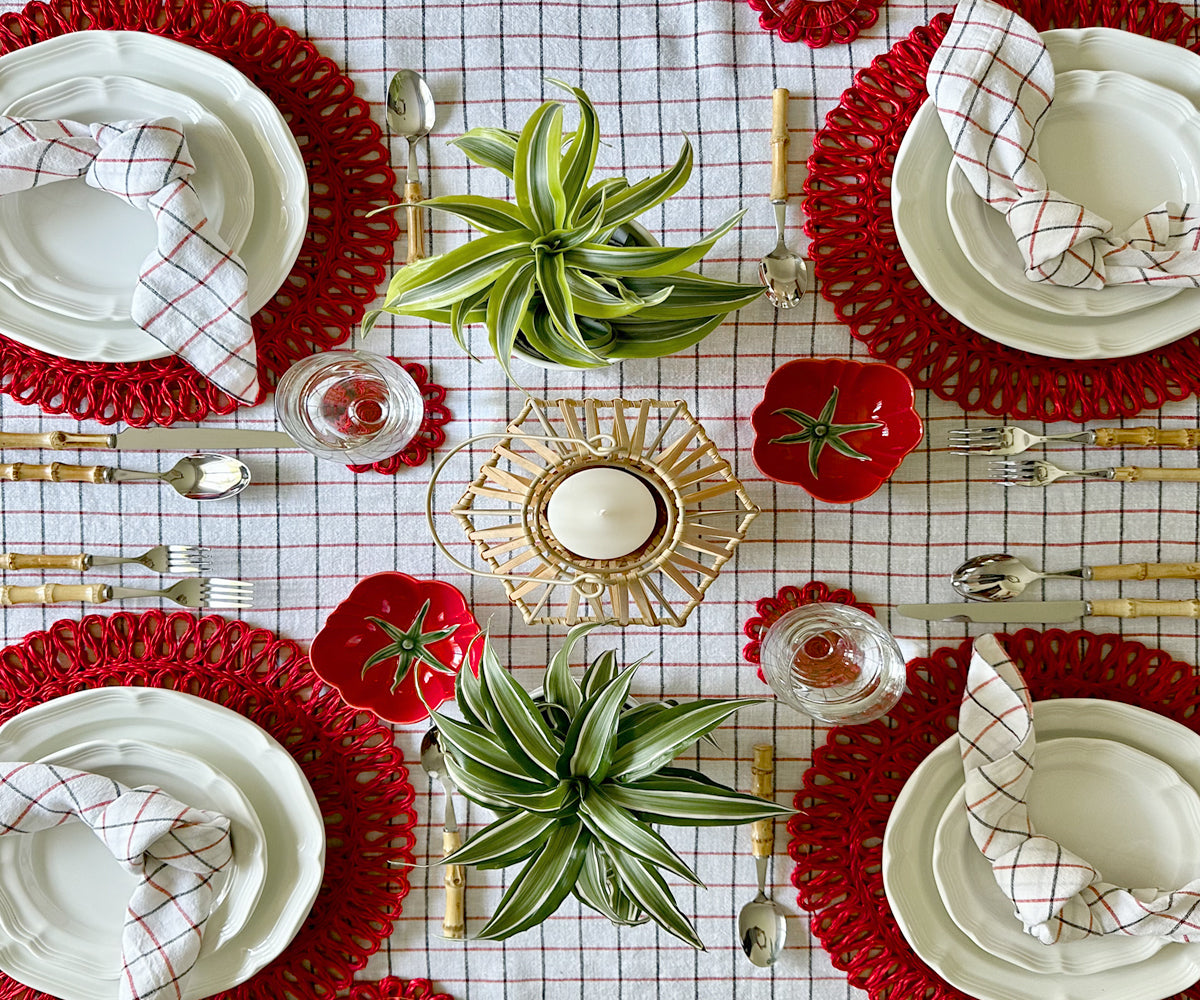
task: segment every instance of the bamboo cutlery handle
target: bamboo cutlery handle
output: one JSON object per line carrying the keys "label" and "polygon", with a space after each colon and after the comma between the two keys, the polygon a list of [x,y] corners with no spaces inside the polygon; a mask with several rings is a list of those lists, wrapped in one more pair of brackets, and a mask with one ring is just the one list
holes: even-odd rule
{"label": "bamboo cutlery handle", "polygon": [[1200,468],[1159,468],[1137,467],[1116,467],[1113,471],[1113,480],[1121,482],[1146,482],[1150,481],[1165,482],[1200,482]]}
{"label": "bamboo cutlery handle", "polygon": [[53,569],[68,569],[84,573],[89,567],[89,557],[82,553],[74,555],[0,553],[0,570]]}
{"label": "bamboo cutlery handle", "polygon": [[784,201],[788,198],[787,185],[787,151],[790,140],[787,119],[789,93],[787,89],[778,88],[773,91],[772,122],[772,164],[770,197],[772,202]]}
{"label": "bamboo cutlery handle", "polygon": [[0,448],[12,448],[45,450],[106,449],[114,448],[115,435],[70,433],[59,431],[31,434],[8,432],[0,432]]}
{"label": "bamboo cutlery handle", "polygon": [[404,198],[407,205],[408,248],[406,262],[410,264],[425,257],[425,231],[423,210],[418,205],[423,199],[421,183],[417,180],[405,183]]}
{"label": "bamboo cutlery handle", "polygon": [[94,584],[90,585],[49,583],[37,586],[18,586],[12,585],[0,586],[0,606],[9,606],[25,604],[88,603],[106,603],[108,599],[106,584]]}
{"label": "bamboo cutlery handle", "polygon": [[[444,870],[444,883],[446,900],[443,921],[443,936],[452,939],[462,939],[465,933],[464,906],[465,872],[461,865],[445,865]],[[459,831],[443,831],[443,857],[447,856],[461,847],[461,837]]]}
{"label": "bamboo cutlery handle", "polygon": [[1135,563],[1131,564],[1110,565],[1090,567],[1090,575],[1092,580],[1117,580],[1191,579],[1200,580],[1200,563]]}
{"label": "bamboo cutlery handle", "polygon": [[1103,599],[1089,601],[1089,614],[1096,616],[1126,618],[1145,617],[1185,617],[1200,620],[1200,600],[1186,600],[1180,601],[1141,599]]}
{"label": "bamboo cutlery handle", "polygon": [[[772,744],[759,744],[754,746],[752,793],[760,798],[772,799],[774,794],[774,761]],[[755,858],[772,856],[774,845],[774,821],[770,818],[753,822],[752,829],[752,853]]]}
{"label": "bamboo cutlery handle", "polygon": [[48,465],[36,465],[24,463],[0,463],[0,480],[11,481],[83,482],[100,484],[108,482],[110,470],[103,466],[81,466],[55,462]]}
{"label": "bamboo cutlery handle", "polygon": [[1131,427],[1129,428],[1096,428],[1094,432],[1096,445],[1102,447],[1125,445],[1147,447],[1151,446],[1189,448],[1200,448],[1200,429],[1188,429],[1182,428],[1166,429],[1151,427]]}

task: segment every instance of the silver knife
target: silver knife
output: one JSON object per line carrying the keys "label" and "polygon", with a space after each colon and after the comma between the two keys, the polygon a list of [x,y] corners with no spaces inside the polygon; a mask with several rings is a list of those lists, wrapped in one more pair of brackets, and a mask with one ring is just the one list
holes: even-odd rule
{"label": "silver knife", "polygon": [[34,434],[0,432],[0,448],[14,448],[52,450],[172,451],[176,452],[225,451],[244,449],[300,449],[290,436],[283,432],[210,427],[155,428],[130,428],[111,434],[83,434],[58,431]]}
{"label": "silver knife", "polygon": [[906,617],[925,620],[994,623],[1049,623],[1068,622],[1085,616],[1128,617],[1164,616],[1200,618],[1200,600],[1105,599],[1101,600],[1071,600],[1042,602],[1022,601],[1018,602],[917,604],[896,606],[897,613]]}

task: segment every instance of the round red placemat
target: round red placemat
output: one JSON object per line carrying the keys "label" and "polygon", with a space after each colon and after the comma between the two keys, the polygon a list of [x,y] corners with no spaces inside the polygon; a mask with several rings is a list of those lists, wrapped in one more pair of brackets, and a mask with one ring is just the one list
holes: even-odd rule
{"label": "round red placemat", "polygon": [[413,378],[420,390],[425,403],[424,419],[415,437],[402,452],[383,461],[369,464],[347,466],[352,471],[358,473],[370,470],[390,475],[408,467],[415,467],[423,464],[431,452],[444,443],[445,437],[444,426],[453,416],[444,404],[446,391],[443,387],[430,381],[428,370],[422,365],[410,362],[403,362],[398,358],[392,357],[393,361],[400,363]]}
{"label": "round red placemat", "polygon": [[819,48],[831,43],[845,44],[857,37],[861,30],[874,24],[878,17],[878,9],[884,0],[749,0],[749,7],[760,13],[759,24],[769,32],[776,32],[781,41],[792,42],[802,40],[811,48]]}
{"label": "round red placemat", "polygon": [[[36,704],[80,690],[112,684],[168,688],[207,698],[250,718],[277,739],[300,763],[325,817],[327,848],[323,883],[308,919],[292,944],[259,974],[220,996],[232,1000],[326,1000],[350,985],[351,978],[390,934],[408,889],[407,868],[388,861],[412,862],[414,792],[390,729],[371,716],[348,708],[332,689],[318,694],[320,684],[297,645],[270,632],[218,617],[150,611],[63,620],[0,651],[0,723]],[[0,997],[4,1000],[49,1000],[48,996],[0,975]]]}
{"label": "round red placemat", "polygon": [[[812,912],[810,929],[830,954],[834,965],[849,974],[850,982],[880,1000],[971,1000],[947,984],[915,955],[903,937],[887,904],[882,875],[882,841],[891,807],[908,777],[929,753],[954,732],[973,641],[968,641],[909,662],[908,691],[886,718],[866,725],[830,729],[825,745],[817,748],[794,803],[799,812],[787,824],[792,837],[788,852],[797,864],[792,877],[801,907]],[[1122,702],[1153,710],[1200,733],[1200,717],[1194,710],[1200,699],[1200,680],[1191,666],[1174,660],[1166,653],[1113,634],[1099,635],[1084,631],[1026,629],[1001,638],[1028,683],[1034,700],[1056,697],[1088,697]],[[1200,1000],[1199,983],[1177,996]]]}
{"label": "round red placemat", "polygon": [[[293,361],[345,341],[390,268],[398,225],[388,213],[366,218],[368,210],[394,200],[395,177],[378,127],[371,119],[368,104],[354,95],[354,83],[309,42],[264,13],[234,0],[58,0],[51,3],[30,2],[21,13],[0,14],[0,55],[69,32],[100,29],[145,31],[189,44],[225,60],[252,80],[281,110],[298,142],[310,182],[309,224],[299,256],[280,292],[253,317],[263,389],[269,388]],[[199,421],[211,413],[230,413],[239,405],[176,356],[134,364],[102,364],[59,359],[0,336],[0,391],[46,412],[109,424],[119,421],[135,426]]]}
{"label": "round red placemat", "polygon": [[[1200,336],[1193,334],[1156,351],[1109,361],[1072,361],[1042,357],[1010,348],[974,333],[931,301],[905,261],[894,232],[888,194],[895,154],[913,115],[925,98],[925,72],[951,18],[942,13],[859,72],[815,139],[805,184],[806,230],[822,293],[872,355],[903,369],[918,387],[927,388],[967,409],[1021,419],[1082,421],[1126,417],[1200,392]],[[1175,3],[1038,0],[1018,5],[1022,14],[1038,28],[1097,26],[1121,28],[1200,51],[1200,23]]]}

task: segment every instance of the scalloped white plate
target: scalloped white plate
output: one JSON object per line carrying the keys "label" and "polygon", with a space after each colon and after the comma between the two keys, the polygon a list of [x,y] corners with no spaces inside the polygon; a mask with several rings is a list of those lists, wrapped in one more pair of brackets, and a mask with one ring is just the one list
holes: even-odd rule
{"label": "scalloped white plate", "polygon": [[[0,197],[0,281],[30,303],[59,314],[85,320],[128,321],[141,264],[156,242],[156,228],[149,212],[139,210],[112,195],[90,187],[81,179],[50,184]],[[196,170],[190,179],[211,223],[234,253],[239,252],[251,225],[254,203],[253,174],[229,128],[192,98],[129,76],[91,76],[63,81],[19,97],[4,110],[4,115],[40,119],[62,117],[62,109],[70,108],[72,119],[87,123],[144,118],[175,117],[181,121]]]}

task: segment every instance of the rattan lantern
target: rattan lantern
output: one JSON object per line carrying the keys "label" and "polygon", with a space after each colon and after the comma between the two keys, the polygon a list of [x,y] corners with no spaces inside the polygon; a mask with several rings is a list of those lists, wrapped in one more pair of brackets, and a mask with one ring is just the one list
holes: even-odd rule
{"label": "rattan lantern", "polygon": [[[759,510],[684,402],[561,399],[551,402],[530,399],[496,444],[480,472],[453,510],[493,576],[499,577],[527,624],[573,625],[582,622],[682,626],[738,546]],[[578,552],[564,536],[567,518],[554,516],[555,493],[580,484],[577,473],[608,470],[635,478],[628,486],[653,504],[644,539],[630,551],[598,558]]]}

